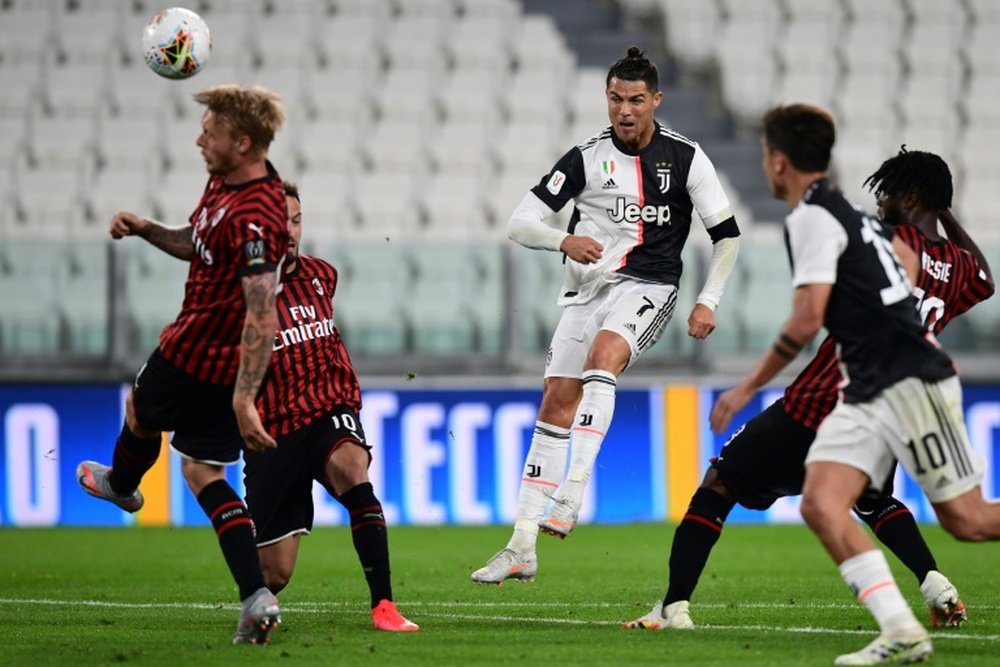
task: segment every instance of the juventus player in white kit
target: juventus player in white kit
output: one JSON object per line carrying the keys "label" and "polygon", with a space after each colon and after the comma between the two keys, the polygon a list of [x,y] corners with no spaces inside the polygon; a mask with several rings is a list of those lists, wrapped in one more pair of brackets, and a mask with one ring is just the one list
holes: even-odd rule
{"label": "juventus player in white kit", "polygon": [[[565,307],[550,346],[540,407],[521,482],[517,517],[510,543],[471,576],[476,583],[500,584],[507,578],[530,580],[537,574],[536,541],[539,530],[564,538],[574,527],[593,465],[613,415],[617,377],[659,339],[672,314],[682,269],[681,254],[696,210],[713,242],[713,254],[706,282],[689,317],[689,336],[704,340],[715,328],[714,312],[737,256],[739,230],[713,165],[698,144],[656,123],[653,113],[662,100],[656,67],[637,47],[629,47],[627,55],[611,66],[607,78],[606,97],[611,125],[585,143],[570,149],[515,210],[508,224],[508,237],[525,247],[565,253],[565,277],[557,304]],[[572,199],[575,205],[568,232],[547,224],[552,215]],[[568,459],[572,433],[572,459]]]}
{"label": "juventus player in white kit", "polygon": [[793,271],[793,311],[774,344],[738,385],[720,396],[711,414],[711,427],[717,432],[725,431],[733,415],[744,407],[755,391],[769,381],[825,326],[837,343],[837,355],[843,376],[838,404],[820,425],[807,456],[801,511],[854,593],[873,615],[882,633],[864,649],[837,657],[836,665],[865,665],[925,660],[932,652],[931,640],[899,591],[886,560],[851,515],[851,507],[868,492],[877,491],[898,460],[921,487],[946,530],[962,540],[983,540],[1000,538],[1000,504],[985,502],[980,487],[985,465],[968,440],[963,419],[961,389],[951,358],[939,348],[932,332],[923,330],[911,287],[920,259],[902,241],[892,243],[892,229],[858,210],[825,178],[836,131],[828,113],[807,104],[774,107],[764,116],[763,165],[775,197],[785,200],[792,210],[785,222],[785,236]]}

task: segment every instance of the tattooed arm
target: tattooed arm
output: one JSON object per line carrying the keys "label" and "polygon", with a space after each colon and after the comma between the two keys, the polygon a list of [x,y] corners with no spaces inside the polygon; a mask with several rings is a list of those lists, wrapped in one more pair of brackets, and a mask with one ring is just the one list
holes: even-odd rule
{"label": "tattooed arm", "polygon": [[113,239],[120,239],[126,236],[139,236],[166,253],[183,260],[190,261],[194,256],[195,252],[191,227],[187,226],[174,229],[166,227],[160,223],[128,212],[119,212],[113,217],[110,228],[110,234]]}
{"label": "tattooed arm", "polygon": [[275,441],[265,430],[255,404],[256,397],[268,368],[275,334],[277,330],[276,295],[277,278],[274,272],[265,272],[241,278],[247,308],[240,348],[240,363],[233,398],[233,407],[241,434],[248,448],[254,451],[263,451],[277,446]]}

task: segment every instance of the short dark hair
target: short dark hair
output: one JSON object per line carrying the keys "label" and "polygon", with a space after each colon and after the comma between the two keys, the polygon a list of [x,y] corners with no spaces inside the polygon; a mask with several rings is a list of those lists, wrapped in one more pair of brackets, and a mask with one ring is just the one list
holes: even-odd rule
{"label": "short dark hair", "polygon": [[933,153],[922,151],[907,151],[904,144],[898,154],[884,161],[877,171],[867,178],[863,185],[876,195],[898,196],[913,192],[922,207],[929,211],[940,211],[951,207],[954,192],[951,172],[946,162],[939,156]]}
{"label": "short dark hair", "polygon": [[819,172],[828,170],[832,148],[836,139],[834,122],[830,114],[817,106],[807,104],[797,103],[776,106],[766,112],[763,119],[763,132],[768,148],[779,150],[786,154],[794,167],[803,172]]}
{"label": "short dark hair", "polygon": [[294,199],[301,204],[299,189],[296,183],[290,180],[283,180],[282,183],[285,195]]}
{"label": "short dark hair", "polygon": [[644,81],[651,92],[658,92],[658,71],[656,65],[645,56],[645,52],[633,45],[628,48],[626,55],[617,61],[610,68],[606,80],[606,86],[609,86],[612,78],[616,78],[628,81]]}

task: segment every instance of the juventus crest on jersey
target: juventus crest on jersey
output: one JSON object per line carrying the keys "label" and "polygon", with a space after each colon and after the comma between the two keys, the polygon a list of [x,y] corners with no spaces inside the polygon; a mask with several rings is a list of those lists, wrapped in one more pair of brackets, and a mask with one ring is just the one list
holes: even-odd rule
{"label": "juventus crest on jersey", "polygon": [[697,212],[713,240],[738,234],[727,197],[711,162],[698,144],[656,123],[651,143],[636,153],[617,140],[610,126],[583,144],[570,149],[531,191],[554,211],[561,210],[570,199],[576,201],[569,232],[592,237],[604,246],[602,260],[586,266],[567,258],[566,279],[560,304],[587,301],[601,281],[627,276],[646,281],[677,285],[682,272],[681,252],[689,234],[693,211]]}

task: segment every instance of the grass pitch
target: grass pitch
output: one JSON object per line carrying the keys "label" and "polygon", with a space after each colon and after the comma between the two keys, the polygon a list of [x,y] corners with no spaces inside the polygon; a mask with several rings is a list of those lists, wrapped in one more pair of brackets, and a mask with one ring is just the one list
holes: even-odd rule
{"label": "grass pitch", "polygon": [[[727,526],[695,594],[691,614],[698,628],[688,632],[626,631],[620,623],[644,614],[665,589],[667,555],[674,528],[666,525],[581,526],[565,541],[539,537],[539,578],[531,583],[508,582],[501,587],[473,586],[468,574],[507,542],[508,527],[395,527],[390,532],[395,597],[402,612],[423,627],[414,634],[379,633],[371,629],[366,587],[346,527],[322,528],[303,540],[297,571],[281,598],[284,622],[268,647],[230,645],[238,611],[236,593],[211,529],[0,529],[0,570],[4,573],[0,604],[6,635],[0,654],[1,665],[240,665],[526,665],[830,665],[837,654],[858,649],[876,636],[873,620],[853,598],[814,537],[802,526]],[[943,571],[954,581],[969,609],[970,621],[962,628],[934,632],[936,665],[1000,665],[1000,544],[961,545],[934,526],[924,531]],[[889,557],[906,599],[926,618],[914,577]]]}

